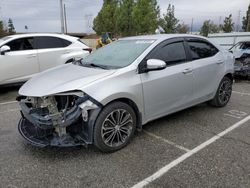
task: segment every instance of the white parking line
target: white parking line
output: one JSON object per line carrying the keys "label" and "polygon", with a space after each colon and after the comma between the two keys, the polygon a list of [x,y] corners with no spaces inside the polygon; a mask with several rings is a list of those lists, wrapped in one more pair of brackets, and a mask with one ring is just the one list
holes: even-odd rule
{"label": "white parking line", "polygon": [[250,96],[250,93],[244,93],[236,91],[231,91],[236,94],[237,94]]}
{"label": "white parking line", "polygon": [[177,148],[186,152],[189,152],[190,150],[173,142],[161,137],[147,131],[143,130],[144,133],[152,137],[160,140],[164,142]]}
{"label": "white parking line", "polygon": [[143,180],[132,187],[133,188],[141,188],[147,185],[155,180],[159,178],[166,173],[171,169],[191,156],[195,154],[201,150],[205,148],[233,130],[237,128],[243,124],[250,120],[250,115],[230,127],[222,132],[203,143],[186,153],[170,163],[165,166],[156,172],[152,175]]}
{"label": "white parking line", "polygon": [[16,101],[10,101],[8,102],[0,103],[0,105],[13,104],[18,102]]}

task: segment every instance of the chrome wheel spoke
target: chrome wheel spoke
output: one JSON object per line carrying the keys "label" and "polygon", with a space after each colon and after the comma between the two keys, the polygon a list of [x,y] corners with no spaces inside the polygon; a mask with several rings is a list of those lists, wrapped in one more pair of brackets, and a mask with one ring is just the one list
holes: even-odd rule
{"label": "chrome wheel spoke", "polygon": [[103,132],[103,136],[104,136],[113,132],[114,132],[114,129],[110,129],[112,130],[109,130],[104,133]]}
{"label": "chrome wheel spoke", "polygon": [[113,139],[115,135],[115,131],[113,131],[108,137],[107,139],[106,137],[105,143],[107,143],[108,144],[112,139],[113,141]]}
{"label": "chrome wheel spoke", "polygon": [[222,103],[227,103],[229,100],[231,95],[232,89],[231,83],[228,81],[224,81],[226,82],[223,82],[220,88],[219,93],[219,99],[221,102]]}
{"label": "chrome wheel spoke", "polygon": [[127,128],[122,127],[124,128],[120,128],[120,131],[126,134],[127,135],[129,135],[129,129]]}
{"label": "chrome wheel spoke", "polygon": [[117,134],[118,141],[121,141],[119,142],[124,143],[125,140],[124,139],[120,131],[118,131]]}
{"label": "chrome wheel spoke", "polygon": [[109,121],[114,122],[112,123],[117,124],[117,122],[114,116],[114,112],[110,114],[110,118]]}
{"label": "chrome wheel spoke", "polygon": [[125,119],[121,122],[120,126],[122,127],[128,124],[128,123],[132,123],[132,119],[130,115],[127,115],[123,118]]}
{"label": "chrome wheel spoke", "polygon": [[106,121],[108,124],[108,122],[113,126],[115,126],[115,123],[109,119],[107,119]]}

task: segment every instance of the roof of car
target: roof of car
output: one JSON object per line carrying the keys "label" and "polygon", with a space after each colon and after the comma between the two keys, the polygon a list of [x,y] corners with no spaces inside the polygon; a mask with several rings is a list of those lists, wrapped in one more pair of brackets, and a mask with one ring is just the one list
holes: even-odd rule
{"label": "roof of car", "polygon": [[147,40],[145,39],[154,40],[164,40],[172,38],[181,37],[194,37],[198,38],[207,39],[207,38],[201,36],[188,34],[157,34],[155,35],[145,35],[130,37],[123,38],[120,40],[144,40],[142,39]]}
{"label": "roof of car", "polygon": [[74,40],[78,39],[78,38],[67,35],[62,34],[48,33],[30,33],[28,34],[17,34],[8,36],[8,37],[15,38],[31,37],[40,36],[46,36],[57,37],[66,39],[70,40]]}

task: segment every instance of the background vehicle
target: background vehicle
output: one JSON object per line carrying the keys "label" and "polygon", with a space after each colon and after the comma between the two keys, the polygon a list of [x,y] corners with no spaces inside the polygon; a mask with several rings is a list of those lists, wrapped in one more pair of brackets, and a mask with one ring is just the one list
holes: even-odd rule
{"label": "background vehicle", "polygon": [[250,78],[250,40],[248,41],[242,41],[233,46],[230,50],[234,55],[235,57],[235,76],[239,76],[248,77]]}
{"label": "background vehicle", "polygon": [[140,36],[121,39],[96,51],[82,60],[71,64],[62,66],[42,73],[28,81],[19,91],[20,97],[18,97],[22,111],[22,117],[19,123],[19,131],[26,140],[35,145],[42,146],[74,146],[94,143],[96,147],[105,152],[115,151],[127,145],[131,139],[136,128],[140,130],[144,124],[150,121],[206,101],[217,107],[224,107],[229,101],[231,96],[233,79],[233,55],[208,41],[206,38],[189,35],[154,35],[150,36]]}
{"label": "background vehicle", "polygon": [[21,34],[19,35],[14,35],[6,37],[0,39],[0,85],[8,84],[26,81],[33,76],[38,73],[47,69],[60,65],[71,62],[75,59],[79,59],[84,57],[90,53],[91,49],[83,43],[77,38],[65,35],[57,34]]}
{"label": "background vehicle", "polygon": [[236,33],[219,33],[209,34],[208,37],[212,41],[218,44],[222,47],[227,50],[229,49],[236,44],[241,41],[250,41],[250,32],[238,32]]}

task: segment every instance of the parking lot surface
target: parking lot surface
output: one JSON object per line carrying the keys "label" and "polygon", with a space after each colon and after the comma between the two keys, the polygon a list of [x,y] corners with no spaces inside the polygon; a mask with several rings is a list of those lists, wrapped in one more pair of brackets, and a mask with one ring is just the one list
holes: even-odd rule
{"label": "parking lot surface", "polygon": [[[61,187],[140,187],[144,185],[148,187],[242,187],[250,187],[250,81],[238,81],[234,84],[232,98],[228,105],[223,108],[214,108],[204,104],[199,105],[165,117],[145,125],[142,132],[138,132],[130,144],[125,148],[117,152],[109,154],[102,153],[93,147],[85,148],[47,148],[41,149],[29,145],[18,135],[17,124],[20,116],[18,103],[14,102],[17,93],[18,87],[2,89],[0,95],[0,187]],[[217,138],[206,145],[211,138]],[[226,134],[219,136],[218,135],[226,130]]]}

